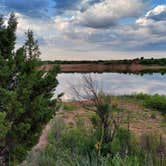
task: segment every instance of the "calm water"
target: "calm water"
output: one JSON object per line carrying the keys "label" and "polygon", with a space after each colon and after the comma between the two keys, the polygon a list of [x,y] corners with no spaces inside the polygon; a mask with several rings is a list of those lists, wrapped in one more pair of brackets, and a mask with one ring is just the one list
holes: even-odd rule
{"label": "calm water", "polygon": [[[138,75],[130,74],[110,73],[92,73],[94,74],[90,74],[94,81],[98,89],[103,91],[108,94],[119,95],[126,94],[139,93],[141,92],[150,94],[154,94],[156,93],[166,95],[166,75],[156,74],[146,74],[142,76]],[[59,93],[64,92],[65,94],[63,98],[63,100],[65,100],[76,99],[76,96],[72,89],[73,86],[81,92],[83,93],[83,89],[84,85],[82,76],[85,75],[90,75],[88,74],[70,73],[66,73],[64,74],[59,74],[58,77],[59,84],[56,90],[56,93]]]}

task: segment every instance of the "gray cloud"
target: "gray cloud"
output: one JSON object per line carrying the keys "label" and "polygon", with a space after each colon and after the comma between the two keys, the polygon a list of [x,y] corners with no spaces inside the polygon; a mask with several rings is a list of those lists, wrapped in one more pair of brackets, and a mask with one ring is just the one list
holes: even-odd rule
{"label": "gray cloud", "polygon": [[66,11],[67,10],[74,10],[78,9],[78,7],[80,3],[81,0],[54,0],[55,2],[55,7],[56,13],[59,13],[60,14]]}
{"label": "gray cloud", "polygon": [[55,11],[57,15],[65,13],[67,11],[78,11],[83,12],[87,10],[90,6],[100,2],[104,0],[53,0],[55,3]]}
{"label": "gray cloud", "polygon": [[96,19],[92,16],[89,17],[88,15],[83,17],[85,18],[84,19],[80,21],[81,25],[88,27],[95,28],[99,29],[97,28],[108,28],[112,26],[114,26],[118,24],[117,21],[117,20],[109,18],[110,17],[105,17],[99,21],[100,20]]}
{"label": "gray cloud", "polygon": [[[3,3],[9,11],[13,10],[17,11],[18,23],[19,21],[17,34],[22,38],[27,28],[33,29],[40,43],[42,48],[50,47],[44,50],[46,51],[57,50],[59,56],[59,50],[62,50],[62,54],[68,55],[68,51],[72,51],[72,54],[79,54],[83,55],[83,53],[88,54],[90,52],[95,52],[95,54],[90,54],[94,56],[102,51],[108,53],[112,51],[117,52],[125,52],[134,51],[134,53],[138,51],[166,51],[166,20],[165,11],[166,5],[161,5],[156,7],[148,12],[142,17],[145,7],[143,0],[116,0],[113,4],[111,0],[63,0],[56,0],[56,5],[54,0],[45,1],[47,0],[35,0],[29,2],[24,0],[19,2],[16,0],[3,0]],[[53,10],[57,13],[51,16],[51,19],[41,19],[41,17],[47,10],[50,6],[54,6]],[[134,18],[130,23],[126,22],[122,22],[120,20]],[[33,14],[39,16],[34,18]],[[0,4],[2,4],[2,0],[0,0]],[[51,4],[47,4],[47,2],[51,2]],[[21,43],[24,39],[20,39]]]}
{"label": "gray cloud", "polygon": [[0,6],[1,10],[4,9],[7,11],[11,12],[12,11],[19,12],[25,15],[36,17],[49,16],[60,15],[66,12],[67,11],[80,11],[82,12],[88,9],[90,6],[104,0],[29,0],[31,1],[24,0],[18,1],[20,0],[0,0]]}
{"label": "gray cloud", "polygon": [[[166,25],[166,21],[162,20],[163,21],[157,21],[147,18],[147,14],[143,17],[138,18],[135,22],[128,24],[121,24],[117,21],[111,20],[105,20],[99,19],[99,22],[94,19],[89,15],[89,18],[81,15],[83,14],[79,12],[78,16],[72,19],[63,19],[59,16],[57,20],[56,18],[55,24],[61,36],[68,39],[68,41],[76,41],[76,45],[72,49],[78,50],[79,41],[83,41],[81,42],[90,44],[92,49],[98,50],[121,51],[149,51],[153,50],[160,51],[158,50],[165,51],[166,49],[166,28],[165,30]],[[80,50],[84,51],[88,48],[83,46]],[[119,11],[121,7],[123,11],[123,6],[121,6],[118,9]],[[126,13],[126,16],[130,14],[131,13]],[[84,18],[85,22],[80,18]],[[91,24],[91,26],[88,25]],[[62,44],[63,46],[63,41]]]}
{"label": "gray cloud", "polygon": [[94,4],[88,8],[85,12],[81,13],[78,18],[80,24],[81,24],[88,27],[97,28],[107,28],[111,26],[117,25],[120,19],[127,18],[139,17],[142,13],[144,10],[146,6],[146,3],[142,0],[125,0],[127,1],[121,0],[117,0],[113,3],[112,4],[112,0],[104,0]]}

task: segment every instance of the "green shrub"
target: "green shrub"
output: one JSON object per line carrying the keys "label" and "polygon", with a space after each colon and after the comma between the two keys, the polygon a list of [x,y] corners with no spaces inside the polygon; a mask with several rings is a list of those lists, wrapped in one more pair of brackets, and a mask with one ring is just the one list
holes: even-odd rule
{"label": "green shrub", "polygon": [[166,112],[166,96],[162,96],[155,94],[157,95],[149,96],[146,100],[145,98],[144,105],[148,108],[150,108],[155,109],[165,114]]}
{"label": "green shrub", "polygon": [[134,99],[138,101],[146,107],[152,109],[156,110],[164,114],[166,113],[166,96],[157,94],[153,95],[144,94],[142,93],[138,93],[140,94],[136,94],[128,96],[125,96],[123,97],[130,98]]}
{"label": "green shrub", "polygon": [[76,106],[69,104],[64,104],[63,107],[64,110],[72,111],[76,109]]}

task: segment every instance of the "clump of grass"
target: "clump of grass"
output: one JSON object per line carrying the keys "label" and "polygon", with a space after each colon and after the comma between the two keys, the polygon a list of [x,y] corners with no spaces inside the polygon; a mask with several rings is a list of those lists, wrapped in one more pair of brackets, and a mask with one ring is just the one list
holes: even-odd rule
{"label": "clump of grass", "polygon": [[69,103],[64,103],[63,105],[63,109],[69,111],[73,111],[77,109],[77,106],[74,105]]}
{"label": "clump of grass", "polygon": [[152,111],[151,116],[152,119],[156,119],[157,117],[157,112],[156,111]]}

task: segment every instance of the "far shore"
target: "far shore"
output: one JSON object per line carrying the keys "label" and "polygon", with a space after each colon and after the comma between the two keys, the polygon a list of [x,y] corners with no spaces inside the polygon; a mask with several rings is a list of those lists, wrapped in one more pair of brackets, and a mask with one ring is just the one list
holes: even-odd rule
{"label": "far shore", "polygon": [[43,65],[37,68],[40,70],[48,71],[52,70],[55,66],[59,65],[62,73],[75,72],[110,72],[124,72],[129,73],[127,72],[132,73],[147,72],[166,72],[166,66],[154,65],[144,65],[138,64],[132,63],[134,64],[89,64],[91,63],[83,64],[79,63],[77,64],[49,64]]}

